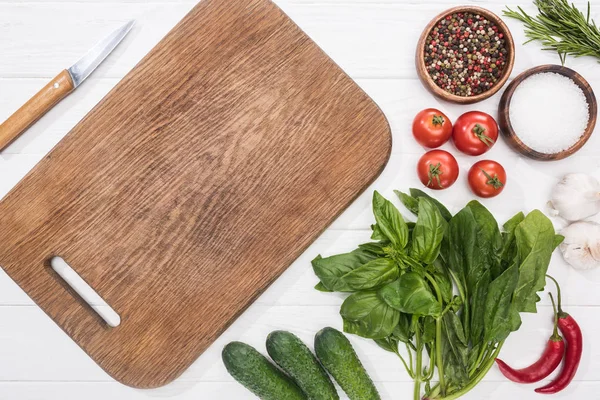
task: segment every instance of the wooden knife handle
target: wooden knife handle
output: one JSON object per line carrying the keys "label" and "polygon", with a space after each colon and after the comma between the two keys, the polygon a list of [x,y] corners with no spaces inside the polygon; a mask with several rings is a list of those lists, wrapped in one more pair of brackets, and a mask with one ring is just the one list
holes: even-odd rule
{"label": "wooden knife handle", "polygon": [[37,93],[26,103],[6,120],[0,127],[0,151],[5,148],[22,133],[58,103],[74,90],[74,84],[70,75],[66,69],[56,77]]}

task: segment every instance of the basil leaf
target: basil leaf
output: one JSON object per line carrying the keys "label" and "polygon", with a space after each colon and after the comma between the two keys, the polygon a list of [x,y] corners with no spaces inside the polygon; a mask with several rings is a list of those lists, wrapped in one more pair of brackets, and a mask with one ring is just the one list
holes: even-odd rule
{"label": "basil leaf", "polygon": [[489,285],[485,306],[484,319],[485,331],[484,342],[499,342],[506,339],[512,330],[510,318],[510,312],[513,294],[516,288],[519,277],[518,264],[513,264]]}
{"label": "basil leaf", "polygon": [[409,195],[399,191],[395,190],[394,189],[394,193],[398,196],[400,200],[407,209],[413,213],[413,214],[418,215],[419,210],[418,207],[418,200]]}
{"label": "basil leaf", "polygon": [[332,292],[332,291],[328,289],[324,286],[322,282],[320,282],[313,288],[315,289],[322,292]]}
{"label": "basil leaf", "polygon": [[418,218],[412,233],[412,237],[411,256],[421,261],[426,264],[431,264],[436,260],[439,254],[442,241],[447,227],[447,223],[433,203],[425,198],[418,199]]}
{"label": "basil leaf", "polygon": [[359,249],[349,253],[332,256],[327,258],[322,258],[319,254],[312,262],[312,266],[315,273],[325,288],[331,291],[348,292],[353,291],[345,282],[342,278],[346,274],[376,258],[376,256],[368,252]]}
{"label": "basil leaf", "polygon": [[377,293],[385,303],[394,309],[408,314],[421,315],[439,315],[441,312],[441,305],[432,293],[423,278],[414,272],[409,272],[402,275],[395,281],[381,288]]}
{"label": "basil leaf", "polygon": [[417,199],[421,198],[425,198],[431,201],[438,209],[445,220],[449,222],[452,217],[452,215],[446,207],[440,202],[419,189],[411,188],[410,190],[410,194],[413,198]]}
{"label": "basil leaf", "polygon": [[404,343],[408,343],[412,338],[412,334],[410,328],[411,324],[412,316],[404,313],[400,313],[399,322],[394,328],[392,335],[400,341]]}
{"label": "basil leaf", "polygon": [[423,331],[421,339],[424,343],[430,343],[434,341],[435,340],[436,330],[436,323],[434,318],[430,316],[428,316],[423,319]]}
{"label": "basil leaf", "polygon": [[352,290],[361,290],[374,288],[390,282],[398,278],[399,271],[395,262],[388,258],[378,258],[367,263],[353,270],[342,277],[343,282]]}
{"label": "basil leaf", "polygon": [[387,245],[386,244],[382,242],[369,242],[371,243],[366,243],[358,245],[359,249],[377,256],[383,256],[386,254],[383,248]]}
{"label": "basil leaf", "polygon": [[381,339],[374,339],[374,340],[378,346],[385,350],[389,352],[396,353],[398,352],[398,339],[392,336],[388,336],[388,337]]}
{"label": "basil leaf", "polygon": [[519,263],[519,278],[513,301],[518,312],[537,312],[536,303],[539,299],[537,292],[543,290],[545,286],[545,277],[551,257],[555,247],[555,233],[554,228],[550,220],[538,210],[534,210],[518,225],[515,231],[515,238],[517,246],[517,252]]}
{"label": "basil leaf", "polygon": [[373,240],[383,241],[387,241],[388,240],[384,233],[381,230],[377,224],[370,225],[373,232],[370,238]]}
{"label": "basil leaf", "polygon": [[380,232],[391,242],[393,246],[399,249],[403,249],[408,244],[408,228],[401,214],[392,203],[375,191],[373,198],[373,212]]}
{"label": "basil leaf", "polygon": [[340,313],[344,321],[344,332],[358,335],[362,337],[374,339],[382,339],[390,335],[399,321],[399,312],[390,307],[380,299],[375,291],[362,291],[350,295],[343,303],[341,307]]}

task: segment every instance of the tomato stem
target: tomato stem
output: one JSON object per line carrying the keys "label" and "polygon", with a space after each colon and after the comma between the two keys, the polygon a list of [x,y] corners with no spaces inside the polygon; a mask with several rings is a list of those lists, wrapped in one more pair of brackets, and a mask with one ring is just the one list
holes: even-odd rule
{"label": "tomato stem", "polygon": [[434,115],[432,119],[432,124],[435,126],[439,125],[442,126],[445,121],[442,115]]}
{"label": "tomato stem", "polygon": [[427,185],[429,188],[434,178],[436,180],[439,187],[439,188],[443,188],[444,187],[441,182],[440,175],[444,174],[441,170],[441,163],[437,163],[436,165],[430,164],[429,167],[429,174],[428,172],[429,180]]}
{"label": "tomato stem", "polygon": [[493,177],[483,169],[481,167],[480,169],[485,176],[488,180],[486,183],[493,186],[495,190],[496,189],[499,189],[505,185],[501,182],[496,173]]}
{"label": "tomato stem", "polygon": [[491,147],[495,142],[495,141],[485,134],[486,130],[484,127],[479,124],[476,124],[472,131],[478,139],[480,139],[486,146]]}

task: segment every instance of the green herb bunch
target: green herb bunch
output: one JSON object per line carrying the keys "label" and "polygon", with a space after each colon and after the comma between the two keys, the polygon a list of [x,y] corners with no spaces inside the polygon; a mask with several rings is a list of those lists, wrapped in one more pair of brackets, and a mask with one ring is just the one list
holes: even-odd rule
{"label": "green herb bunch", "polygon": [[536,40],[541,41],[545,50],[552,50],[557,51],[563,65],[568,54],[576,57],[585,56],[591,56],[600,59],[600,32],[593,19],[590,19],[590,5],[589,1],[586,15],[566,0],[534,0],[534,4],[538,9],[539,15],[533,17],[527,14],[520,6],[517,11],[508,8],[504,11],[504,15],[519,20],[525,24],[525,34],[529,39],[526,43]]}
{"label": "green herb bunch", "polygon": [[[536,312],[537,293],[545,287],[545,276],[553,250],[563,239],[555,233],[551,221],[537,209],[526,216],[521,212],[507,222],[502,233],[491,213],[477,201],[473,201],[454,216],[440,203],[420,190],[411,189],[409,194],[396,192],[407,209],[417,216],[416,223],[406,222],[396,207],[375,191],[373,199],[373,211],[376,222],[372,227],[372,242],[362,244],[352,252],[325,258],[318,256],[312,262],[314,271],[320,280],[316,287],[319,291],[351,293],[342,304],[340,312],[345,332],[374,340],[382,348],[397,355],[414,381],[414,400],[421,399],[423,384],[426,399],[456,399],[470,390],[487,374],[507,337],[521,326],[520,312]],[[432,384],[436,369],[439,382]]]}

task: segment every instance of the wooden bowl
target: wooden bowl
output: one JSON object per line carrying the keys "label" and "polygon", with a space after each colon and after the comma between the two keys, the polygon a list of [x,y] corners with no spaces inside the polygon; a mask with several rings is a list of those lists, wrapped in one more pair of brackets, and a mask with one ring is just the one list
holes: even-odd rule
{"label": "wooden bowl", "polygon": [[[460,104],[471,104],[481,101],[490,97],[500,90],[505,84],[513,69],[515,53],[513,38],[507,26],[497,15],[486,9],[475,6],[458,6],[447,10],[443,12],[430,21],[422,33],[417,45],[416,54],[416,66],[418,75],[425,87],[433,94],[447,101]],[[492,88],[483,93],[469,97],[455,95],[439,87],[431,78],[426,69],[424,53],[424,47],[428,35],[437,23],[450,14],[458,13],[459,12],[469,12],[481,15],[498,26],[499,30],[504,34],[508,53],[505,68],[500,78]]]}
{"label": "wooden bowl", "polygon": [[[597,103],[596,98],[592,89],[588,82],[580,75],[576,72],[566,67],[558,65],[541,65],[525,71],[516,77],[509,85],[503,94],[499,104],[498,115],[498,121],[501,131],[507,142],[514,150],[529,158],[537,160],[546,161],[561,160],[577,152],[588,140],[592,134],[596,123],[597,113]],[[541,153],[532,149],[523,143],[515,132],[511,124],[510,117],[510,108],[511,100],[515,90],[524,80],[533,75],[545,72],[553,72],[570,78],[582,89],[589,107],[589,121],[584,133],[577,143],[568,149],[557,153],[551,154]]]}

